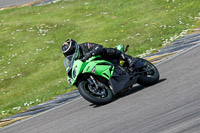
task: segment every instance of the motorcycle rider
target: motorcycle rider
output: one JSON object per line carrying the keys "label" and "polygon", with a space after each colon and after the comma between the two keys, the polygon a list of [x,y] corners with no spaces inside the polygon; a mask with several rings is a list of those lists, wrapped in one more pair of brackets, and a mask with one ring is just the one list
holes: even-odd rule
{"label": "motorcycle rider", "polygon": [[62,51],[65,57],[72,55],[78,50],[78,56],[77,58],[84,62],[91,57],[96,55],[100,55],[105,59],[112,62],[113,58],[114,59],[120,60],[121,59],[128,63],[129,67],[133,66],[134,62],[132,57],[120,51],[115,48],[103,48],[103,46],[95,43],[88,43],[90,42],[83,43],[79,45],[78,44],[75,40],[69,39],[68,39],[63,43],[62,47]]}

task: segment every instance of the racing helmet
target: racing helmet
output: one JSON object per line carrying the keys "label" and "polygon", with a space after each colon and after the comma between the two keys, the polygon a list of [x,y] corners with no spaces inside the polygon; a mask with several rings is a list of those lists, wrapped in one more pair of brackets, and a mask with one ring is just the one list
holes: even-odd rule
{"label": "racing helmet", "polygon": [[65,41],[62,46],[62,51],[65,57],[70,56],[68,55],[72,55],[77,52],[79,47],[77,42],[75,40],[69,39]]}

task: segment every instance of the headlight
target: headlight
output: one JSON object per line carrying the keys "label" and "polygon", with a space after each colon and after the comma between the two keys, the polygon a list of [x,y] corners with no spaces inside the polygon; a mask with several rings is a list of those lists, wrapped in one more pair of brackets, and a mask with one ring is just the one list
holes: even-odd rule
{"label": "headlight", "polygon": [[70,84],[72,84],[72,79],[69,79],[68,82]]}
{"label": "headlight", "polygon": [[74,69],[73,74],[73,78],[75,78],[77,73],[77,65]]}

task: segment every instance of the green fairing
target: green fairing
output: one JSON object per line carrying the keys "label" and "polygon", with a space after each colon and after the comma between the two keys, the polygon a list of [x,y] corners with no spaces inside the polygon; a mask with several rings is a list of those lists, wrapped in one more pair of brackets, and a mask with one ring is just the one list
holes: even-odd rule
{"label": "green fairing", "polygon": [[[101,57],[99,56],[94,56],[92,57],[85,62],[83,62],[80,60],[75,60],[73,64],[72,73],[72,77],[71,79],[68,75],[67,79],[69,82],[69,80],[71,81],[70,85],[74,85],[76,82],[76,78],[77,80],[78,74],[79,76],[81,72],[83,74],[86,73],[92,73],[92,74],[101,76],[109,80],[113,73],[114,68],[114,66],[110,72],[110,69],[112,64],[112,63],[109,62],[104,60],[98,60],[92,61],[96,58]],[[73,74],[75,70],[75,68],[76,70],[76,75],[75,78]],[[111,64],[111,65],[101,65],[104,63]],[[94,67],[95,71],[93,74],[92,71]]]}
{"label": "green fairing", "polygon": [[88,63],[83,62],[80,60],[75,60],[73,64],[72,73],[74,72],[76,67],[76,75],[74,78],[73,74],[72,74],[72,78],[71,79],[68,75],[67,79],[69,82],[69,80],[73,81],[69,84],[72,85],[75,83],[78,76],[87,64]]}
{"label": "green fairing", "polygon": [[[113,64],[105,60],[93,60],[95,59],[102,56],[98,55],[90,58],[85,62],[82,62],[82,61],[78,59],[79,60],[74,60],[72,68],[71,74],[70,78],[69,75],[67,78],[68,82],[70,85],[74,85],[76,82],[78,76],[82,73],[82,74],[86,73],[90,73],[96,75],[101,76],[107,79],[108,80],[110,79],[113,73],[114,69],[115,68],[111,66]],[[115,47],[115,48],[121,51],[122,53],[124,50],[124,46],[125,45],[121,44]],[[66,71],[70,70],[69,69],[69,67],[66,67]],[[110,70],[111,68],[112,67],[112,70]]]}
{"label": "green fairing", "polygon": [[98,61],[89,62],[85,68],[82,73],[91,73],[93,68],[95,69],[95,72],[92,74],[97,75],[98,75],[103,77],[109,80],[112,75],[112,72],[110,72],[111,65],[102,65],[100,64],[107,63],[111,64],[111,63],[104,60],[96,60]]}
{"label": "green fairing", "polygon": [[124,52],[124,46],[125,45],[121,44],[115,47],[115,48],[121,51],[122,52]]}

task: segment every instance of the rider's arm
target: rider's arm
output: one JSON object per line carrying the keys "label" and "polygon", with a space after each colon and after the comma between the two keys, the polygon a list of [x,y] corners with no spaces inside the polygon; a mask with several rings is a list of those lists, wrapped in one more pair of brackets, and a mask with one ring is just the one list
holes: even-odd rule
{"label": "rider's arm", "polygon": [[87,43],[88,50],[90,51],[91,55],[99,55],[103,50],[103,46],[95,43]]}
{"label": "rider's arm", "polygon": [[94,43],[82,43],[84,44],[80,44],[83,52],[83,56],[82,60],[84,61],[88,59],[89,58],[94,55],[98,55],[102,53],[104,48],[102,47],[104,46]]}

